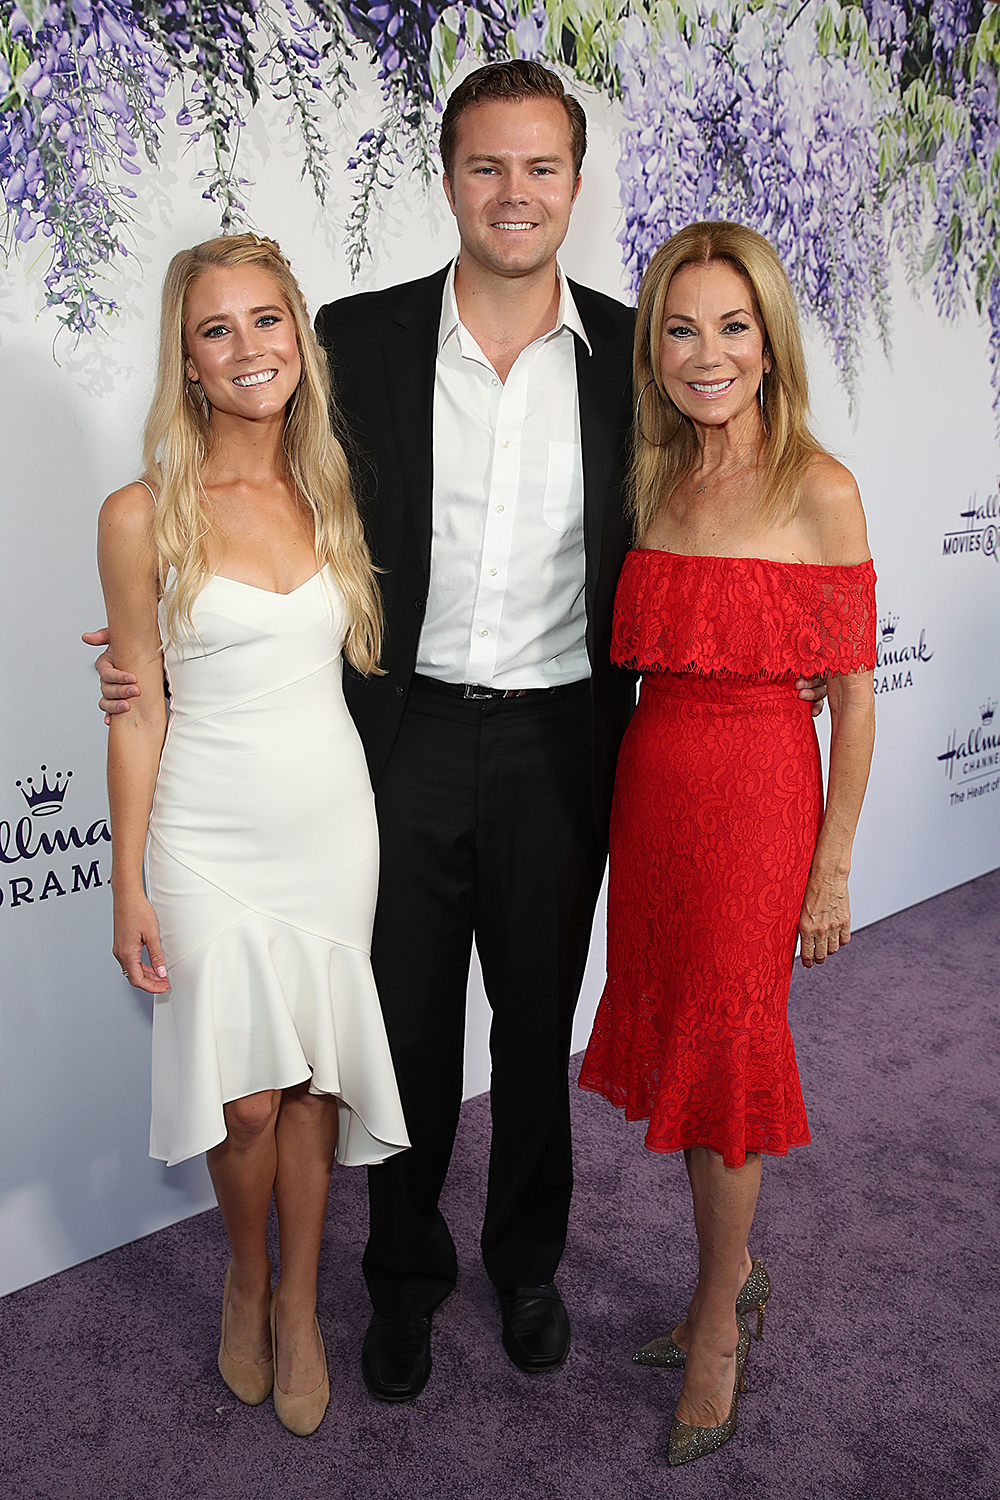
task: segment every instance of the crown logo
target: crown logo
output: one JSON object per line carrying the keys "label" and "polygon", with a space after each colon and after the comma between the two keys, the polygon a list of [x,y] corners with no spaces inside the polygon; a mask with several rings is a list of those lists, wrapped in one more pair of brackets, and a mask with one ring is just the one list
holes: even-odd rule
{"label": "crown logo", "polygon": [[62,772],[56,773],[53,783],[49,783],[46,765],[41,765],[43,776],[41,787],[36,788],[32,777],[26,778],[26,785],[20,779],[15,783],[21,791],[32,814],[46,816],[61,811],[64,797],[73,771],[66,772],[64,780]]}
{"label": "crown logo", "polygon": [[890,641],[893,639],[898,623],[899,616],[895,616],[890,613],[879,620],[879,625],[883,641]]}
{"label": "crown logo", "polygon": [[997,705],[995,701],[988,698],[986,704],[980,706],[981,720],[984,724],[988,724],[992,722],[995,710]]}

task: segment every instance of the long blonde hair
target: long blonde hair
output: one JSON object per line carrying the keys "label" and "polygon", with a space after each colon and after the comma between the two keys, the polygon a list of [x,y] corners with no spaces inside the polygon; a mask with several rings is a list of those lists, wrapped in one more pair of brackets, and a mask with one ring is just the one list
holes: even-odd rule
{"label": "long blonde hair", "polygon": [[294,322],[302,369],[300,381],[286,408],[283,441],[286,476],[298,500],[313,514],[317,567],[330,566],[346,602],[348,621],[343,652],[360,672],[377,674],[382,632],[381,604],[374,571],[353,498],[349,470],[343,449],[332,430],[328,365],[312,330],[300,288],[277,243],[252,234],[215,238],[173,256],[162,291],[159,356],[156,386],[144,433],[144,463],[158,496],[153,523],[153,539],[160,561],[162,579],[171,566],[177,575],[166,596],[168,637],[191,630],[191,605],[211,575],[210,541],[213,524],[201,477],[214,445],[210,409],[199,385],[186,379],[185,309],[191,286],[211,267],[255,266],[268,273],[275,281]]}
{"label": "long blonde hair", "polygon": [[733,221],[710,221],[691,224],[670,237],[653,255],[640,286],[634,357],[634,387],[637,397],[635,438],[628,496],[637,540],[642,540],[658,511],[699,458],[699,447],[693,422],[676,407],[665,391],[660,370],[660,348],[668,289],[676,272],[686,264],[728,263],[748,285],[771,358],[771,370],[762,378],[760,402],[764,429],[760,492],[755,509],[762,527],[791,520],[797,508],[805,475],[812,459],[823,450],[808,428],[808,386],[795,300],[788,278],[773,247],[762,235]]}

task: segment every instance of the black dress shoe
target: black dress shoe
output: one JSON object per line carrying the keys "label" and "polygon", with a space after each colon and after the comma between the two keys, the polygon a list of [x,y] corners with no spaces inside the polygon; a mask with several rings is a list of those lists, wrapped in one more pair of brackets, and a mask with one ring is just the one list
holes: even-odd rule
{"label": "black dress shoe", "polygon": [[373,1313],[366,1333],[362,1354],[362,1371],[368,1391],[378,1399],[391,1402],[404,1402],[416,1398],[425,1387],[431,1371],[430,1338],[431,1318],[408,1320],[387,1319]]}
{"label": "black dress shoe", "polygon": [[504,1349],[515,1364],[529,1374],[559,1368],[566,1360],[570,1345],[570,1327],[567,1311],[553,1283],[531,1287],[516,1287],[500,1293]]}

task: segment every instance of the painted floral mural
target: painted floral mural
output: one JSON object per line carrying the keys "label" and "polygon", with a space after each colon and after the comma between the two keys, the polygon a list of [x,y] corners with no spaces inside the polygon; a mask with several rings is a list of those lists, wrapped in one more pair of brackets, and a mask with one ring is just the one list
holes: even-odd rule
{"label": "painted floral mural", "polygon": [[[535,56],[620,103],[624,118],[620,157],[623,259],[633,291],[654,248],[670,232],[697,217],[735,217],[758,228],[777,244],[806,314],[824,327],[843,384],[853,398],[861,339],[872,328],[889,343],[888,263],[899,252],[916,295],[931,296],[945,318],[974,305],[990,327],[994,384],[1000,408],[1000,4],[975,0],[494,0],[444,5],[435,0],[27,0],[0,0],[0,165],[9,252],[42,259],[48,304],[66,328],[79,335],[114,312],[115,264],[124,256],[131,208],[142,172],[159,160],[168,113],[188,139],[200,192],[217,205],[223,230],[248,221],[239,134],[249,112],[264,94],[283,102],[300,135],[302,169],[322,202],[330,151],[346,151],[355,186],[345,242],[355,274],[368,250],[368,227],[399,173],[434,174],[437,110],[463,57]],[[382,117],[355,143],[345,142],[337,119],[359,57],[374,62],[382,93]]]}

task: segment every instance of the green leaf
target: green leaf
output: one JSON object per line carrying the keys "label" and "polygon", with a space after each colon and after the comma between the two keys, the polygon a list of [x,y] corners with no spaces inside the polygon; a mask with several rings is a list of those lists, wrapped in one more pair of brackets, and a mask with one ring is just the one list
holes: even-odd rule
{"label": "green leaf", "polygon": [[903,96],[904,105],[915,114],[920,114],[926,109],[928,101],[927,88],[922,78],[917,78],[906,89]]}
{"label": "green leaf", "polygon": [[834,39],[834,22],[829,6],[824,6],[819,18],[817,26],[817,37],[818,49],[823,56],[827,55],[832,47]]}
{"label": "green leaf", "polygon": [[33,36],[37,33],[43,22],[45,12],[48,7],[48,0],[19,0],[18,7],[24,15],[28,22]]}
{"label": "green leaf", "polygon": [[944,243],[945,236],[943,230],[931,238],[924,251],[922,262],[922,273],[925,278],[930,275],[937,263]]}
{"label": "green leaf", "polygon": [[977,273],[974,294],[975,301],[978,313],[982,316],[988,290],[996,269],[986,260],[979,265]]}
{"label": "green leaf", "polygon": [[440,36],[442,55],[445,67],[449,74],[454,68],[456,60],[458,43],[458,35],[447,26],[442,26]]}

